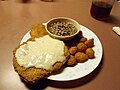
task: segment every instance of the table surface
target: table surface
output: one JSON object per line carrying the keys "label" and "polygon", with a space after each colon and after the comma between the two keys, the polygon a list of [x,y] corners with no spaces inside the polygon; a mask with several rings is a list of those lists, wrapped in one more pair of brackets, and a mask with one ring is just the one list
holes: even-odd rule
{"label": "table surface", "polygon": [[[110,18],[106,21],[99,21],[92,18],[90,14],[91,0],[54,0],[54,2],[45,2],[38,0],[3,0],[4,1],[0,1],[0,12],[1,10],[0,17],[0,90],[53,90],[59,90],[63,89],[68,90],[120,90],[120,37],[112,31],[112,27],[115,26],[120,26],[120,4],[116,1],[113,7]],[[98,67],[91,73],[85,77],[79,79],[74,81],[64,82],[53,81],[45,79],[40,82],[39,84],[35,85],[27,85],[23,83],[20,79],[18,75],[14,70],[12,63],[13,53],[14,48],[19,44],[22,38],[31,27],[34,24],[42,23],[47,21],[52,18],[57,17],[58,17],[61,16],[72,18],[79,22],[80,24],[85,26],[93,31],[99,38],[102,44],[103,48],[103,55],[102,60]]]}

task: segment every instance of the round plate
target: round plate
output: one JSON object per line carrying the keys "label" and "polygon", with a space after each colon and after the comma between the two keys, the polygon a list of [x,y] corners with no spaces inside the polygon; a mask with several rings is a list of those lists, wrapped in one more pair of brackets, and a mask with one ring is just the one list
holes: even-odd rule
{"label": "round plate", "polygon": [[[94,71],[94,70],[99,64],[101,60],[102,56],[102,46],[100,41],[98,37],[89,29],[84,26],[80,25],[80,29],[82,32],[84,37],[88,38],[86,39],[94,38],[94,46],[93,48],[95,52],[95,58],[91,60],[90,59],[87,61],[83,63],[79,63],[76,65],[72,67],[66,67],[59,73],[52,75],[51,75],[48,77],[47,78],[51,80],[62,81],[66,81],[78,79],[83,77],[89,74],[93,71]],[[25,34],[26,35],[22,38],[21,43],[22,43],[26,41],[31,37],[29,33],[30,31],[29,32]]]}

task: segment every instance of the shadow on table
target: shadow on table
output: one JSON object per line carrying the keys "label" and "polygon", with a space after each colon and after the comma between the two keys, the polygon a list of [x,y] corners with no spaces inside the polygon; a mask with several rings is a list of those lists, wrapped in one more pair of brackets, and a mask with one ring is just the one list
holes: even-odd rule
{"label": "shadow on table", "polygon": [[24,3],[28,4],[26,3],[31,3],[33,1],[31,0],[17,0],[14,2]]}
{"label": "shadow on table", "polygon": [[119,26],[120,24],[120,20],[116,18],[116,17],[111,15],[106,22],[112,24],[116,26]]}
{"label": "shadow on table", "polygon": [[65,88],[63,89],[67,88],[71,88],[78,87],[84,85],[88,83],[94,79],[95,79],[102,69],[103,63],[103,59],[102,59],[98,67],[92,72],[88,75],[82,78],[76,80],[68,81],[56,81],[45,79],[41,80],[36,84],[32,85],[28,84],[25,83],[26,87],[31,90],[42,90],[46,88],[47,86],[59,88]]}

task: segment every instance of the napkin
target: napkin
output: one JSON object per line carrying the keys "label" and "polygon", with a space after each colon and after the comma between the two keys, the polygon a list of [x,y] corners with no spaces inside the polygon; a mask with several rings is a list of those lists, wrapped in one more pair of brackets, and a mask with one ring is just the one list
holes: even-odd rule
{"label": "napkin", "polygon": [[118,35],[120,36],[120,27],[113,27],[113,31]]}

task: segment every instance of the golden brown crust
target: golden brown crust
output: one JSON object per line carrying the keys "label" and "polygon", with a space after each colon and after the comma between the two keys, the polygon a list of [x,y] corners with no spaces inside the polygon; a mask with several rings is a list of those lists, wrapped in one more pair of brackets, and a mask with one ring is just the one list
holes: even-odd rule
{"label": "golden brown crust", "polygon": [[[29,39],[28,41],[23,43],[23,44],[20,45],[16,48],[15,49],[13,52],[13,65],[16,72],[20,75],[21,79],[22,79],[27,82],[33,84],[31,83],[35,83],[41,79],[50,75],[52,73],[50,72],[56,71],[60,69],[64,63],[65,62],[56,62],[53,66],[53,70],[49,71],[44,69],[33,67],[26,68],[22,66],[20,66],[17,62],[15,55],[16,51],[21,45],[25,44],[29,41],[33,39]],[[66,46],[65,47],[65,54],[64,54],[67,58],[69,55],[68,50]]]}
{"label": "golden brown crust", "polygon": [[87,54],[89,58],[92,59],[95,57],[94,54],[95,53],[93,49],[92,48],[88,48],[86,51],[86,56]]}
{"label": "golden brown crust", "polygon": [[31,29],[30,34],[32,38],[36,38],[41,37],[48,34],[45,29],[45,26],[42,24],[36,24],[34,25],[33,25]]}
{"label": "golden brown crust", "polygon": [[[54,71],[56,71],[60,69],[64,63],[62,62],[56,62],[53,66],[53,70],[49,71],[44,69],[33,67],[26,68],[22,66],[20,66],[17,62],[15,55],[16,51],[21,45],[25,44],[29,41],[34,41],[35,38],[38,37],[45,35],[46,35],[46,33],[44,29],[45,29],[43,25],[42,24],[38,24],[32,27],[32,31],[30,32],[31,36],[31,38],[27,40],[27,41],[20,45],[16,48],[14,49],[13,54],[13,65],[15,70],[19,75],[21,79],[31,84],[36,83],[43,78],[47,77],[48,76]],[[64,54],[67,58],[69,55],[68,50],[66,46],[65,45],[65,50],[64,48],[65,52]],[[41,31],[39,32],[43,34],[36,34],[36,31],[33,30]]]}
{"label": "golden brown crust", "polygon": [[67,64],[68,66],[72,66],[77,64],[77,62],[75,58],[75,56],[71,55],[70,56],[69,60],[67,60]]}
{"label": "golden brown crust", "polygon": [[81,52],[77,52],[75,55],[75,57],[77,61],[77,62],[82,63],[88,60],[88,57],[85,53]]}
{"label": "golden brown crust", "polygon": [[69,51],[71,55],[74,55],[78,50],[79,49],[75,46],[73,46],[69,48]]}
{"label": "golden brown crust", "polygon": [[86,52],[84,51],[88,48],[87,47],[84,43],[80,42],[81,43],[77,44],[78,51],[82,52]]}
{"label": "golden brown crust", "polygon": [[33,39],[29,39],[28,41],[23,43],[23,44],[20,45],[16,48],[15,49],[13,52],[13,65],[16,72],[20,75],[21,79],[22,79],[27,82],[30,83],[36,83],[36,82],[44,77],[49,75],[50,71],[44,70],[45,69],[40,69],[33,67],[27,68],[20,66],[17,62],[15,55],[16,51],[21,45],[25,44],[29,41]]}
{"label": "golden brown crust", "polygon": [[83,37],[80,39],[81,40],[79,41],[85,43],[83,42],[87,41],[87,38]]}
{"label": "golden brown crust", "polygon": [[43,69],[39,69],[34,67],[26,68],[23,67],[18,64],[15,58],[13,60],[13,65],[16,72],[20,75],[21,79],[22,79],[27,82],[31,84],[34,83],[38,82],[38,81],[44,77],[49,75],[50,73],[50,72]]}
{"label": "golden brown crust", "polygon": [[92,38],[90,39],[86,41],[85,40],[85,45],[89,48],[93,47],[94,45],[94,39]]}

